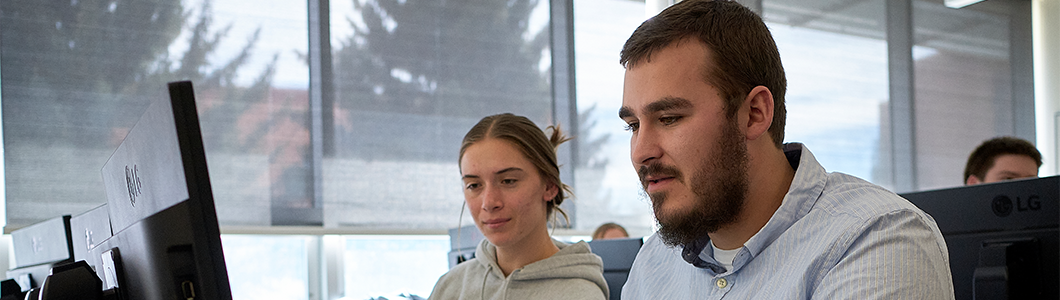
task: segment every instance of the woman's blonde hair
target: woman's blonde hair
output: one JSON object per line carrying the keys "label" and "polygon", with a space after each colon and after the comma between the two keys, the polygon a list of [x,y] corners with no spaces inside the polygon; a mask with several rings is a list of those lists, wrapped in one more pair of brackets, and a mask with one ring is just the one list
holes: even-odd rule
{"label": "woman's blonde hair", "polygon": [[562,130],[557,126],[549,126],[545,129],[551,131],[551,136],[547,138],[544,132],[528,118],[508,113],[504,113],[486,117],[481,120],[469,130],[463,139],[459,154],[458,161],[462,158],[469,147],[477,142],[490,138],[505,140],[516,146],[528,160],[532,162],[546,183],[556,185],[559,189],[557,195],[547,203],[548,216],[552,217],[554,212],[560,212],[567,224],[569,224],[569,217],[559,206],[571,191],[570,187],[561,181],[556,151],[559,145],[571,139],[563,135]]}
{"label": "woman's blonde hair", "polygon": [[592,239],[594,240],[602,238],[609,230],[613,229],[617,229],[621,231],[627,238],[629,235],[625,228],[618,224],[613,222],[609,222],[601,225],[593,232]]}

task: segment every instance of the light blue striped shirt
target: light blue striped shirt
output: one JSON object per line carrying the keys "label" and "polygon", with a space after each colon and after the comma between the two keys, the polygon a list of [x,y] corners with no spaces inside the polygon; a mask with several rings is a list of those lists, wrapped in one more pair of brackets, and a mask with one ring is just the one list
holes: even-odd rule
{"label": "light blue striped shirt", "polygon": [[950,299],[954,297],[945,241],[932,218],[904,199],[883,188],[849,175],[838,173],[827,173],[810,152],[801,143],[785,144],[785,153],[796,168],[796,175],[782,204],[763,228],[746,242],[734,259],[732,270],[726,270],[713,257],[713,250],[706,239],[697,243],[702,249],[698,254],[700,267],[694,266],[681,257],[685,247],[695,249],[695,244],[668,248],[656,234],[649,238],[638,254],[622,292],[622,300],[651,299]]}

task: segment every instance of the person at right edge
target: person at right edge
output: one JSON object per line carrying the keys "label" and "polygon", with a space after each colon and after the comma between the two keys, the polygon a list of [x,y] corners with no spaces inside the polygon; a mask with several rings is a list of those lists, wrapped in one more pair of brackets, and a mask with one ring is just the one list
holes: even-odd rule
{"label": "person at right edge", "polygon": [[684,0],[638,26],[621,51],[621,62],[626,70],[620,115],[631,132],[631,160],[651,201],[659,228],[638,252],[620,299],[954,299],[946,244],[933,219],[906,200],[888,190],[847,174],[826,172],[806,146],[798,143],[782,144],[785,118],[784,98],[786,80],[775,41],[760,17],[734,1]]}

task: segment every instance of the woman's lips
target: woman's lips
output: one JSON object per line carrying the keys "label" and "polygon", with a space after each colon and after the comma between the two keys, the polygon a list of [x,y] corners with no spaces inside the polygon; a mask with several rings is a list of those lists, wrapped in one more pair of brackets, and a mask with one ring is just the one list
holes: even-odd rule
{"label": "woman's lips", "polygon": [[489,228],[493,229],[498,228],[504,225],[512,219],[510,218],[492,218],[494,219],[490,219],[483,221],[484,225]]}

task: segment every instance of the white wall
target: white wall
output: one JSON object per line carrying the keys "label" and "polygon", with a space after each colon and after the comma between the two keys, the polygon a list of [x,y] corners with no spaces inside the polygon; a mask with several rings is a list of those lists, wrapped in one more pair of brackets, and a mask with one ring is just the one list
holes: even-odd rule
{"label": "white wall", "polygon": [[1040,171],[1040,176],[1049,176],[1058,174],[1060,169],[1060,153],[1057,149],[1058,134],[1057,130],[1060,110],[1060,0],[1033,0],[1034,67],[1036,126],[1037,146],[1043,155],[1044,163]]}

